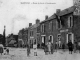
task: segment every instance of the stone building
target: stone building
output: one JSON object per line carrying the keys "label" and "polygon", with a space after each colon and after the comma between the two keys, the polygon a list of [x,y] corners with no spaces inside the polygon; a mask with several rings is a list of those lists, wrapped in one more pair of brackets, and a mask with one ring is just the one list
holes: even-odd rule
{"label": "stone building", "polygon": [[40,21],[39,19],[36,19],[36,22],[33,26],[32,23],[29,23],[28,32],[28,43],[30,44],[31,48],[33,47],[33,43],[36,41],[37,43],[39,40],[39,34],[37,30],[40,30],[38,28]]}
{"label": "stone building", "polygon": [[57,41],[57,36],[58,32],[57,27],[57,22],[58,22],[54,13],[52,16],[48,18],[48,16],[45,16],[45,20],[40,23],[40,30],[41,42],[40,43],[42,47],[43,45],[48,44],[46,43],[50,40],[52,44],[53,42],[54,46],[56,41]]}
{"label": "stone building", "polygon": [[75,40],[76,41],[78,42],[80,39],[80,33],[79,35],[80,32],[79,27],[80,23],[79,19],[80,21],[80,15],[79,10],[75,10],[77,9],[77,6],[74,5],[70,7],[63,10],[57,9],[55,14],[48,18],[46,19],[45,17],[45,20],[40,23],[40,28],[41,42],[40,44],[44,43],[43,44],[45,45],[50,39],[51,41],[54,45],[57,40],[58,43],[58,45],[60,41],[61,47],[62,47],[63,42],[67,48],[67,45],[68,41],[72,40],[71,41],[74,45]]}
{"label": "stone building", "polygon": [[[67,44],[69,40],[70,41],[71,40],[74,45],[75,40],[76,42],[80,41],[80,33],[79,35],[80,31],[80,28],[79,30],[80,27],[79,28],[80,25],[80,20],[79,22],[80,18],[80,9],[78,8],[80,8],[79,4],[80,4],[79,0],[73,0],[75,1],[74,4],[76,1],[76,6],[75,4],[72,6],[61,11],[59,9],[59,12],[55,14],[57,14],[57,17],[60,17],[56,19],[60,20],[58,22],[59,25],[60,23],[59,29],[58,27],[59,35],[58,36],[59,42],[60,40],[62,45],[64,43],[67,48]],[[77,3],[77,1],[78,1],[78,2]]]}

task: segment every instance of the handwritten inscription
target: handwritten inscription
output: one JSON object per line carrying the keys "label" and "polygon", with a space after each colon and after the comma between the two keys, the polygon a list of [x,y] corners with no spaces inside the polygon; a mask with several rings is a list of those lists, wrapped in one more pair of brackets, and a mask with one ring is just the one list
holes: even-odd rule
{"label": "handwritten inscription", "polygon": [[45,2],[19,2],[22,4],[55,4],[57,3]]}

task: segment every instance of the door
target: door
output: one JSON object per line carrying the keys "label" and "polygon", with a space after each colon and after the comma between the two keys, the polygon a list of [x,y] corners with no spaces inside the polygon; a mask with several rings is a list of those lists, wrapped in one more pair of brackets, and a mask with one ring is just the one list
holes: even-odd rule
{"label": "door", "polygon": [[51,35],[50,34],[49,39],[51,42],[52,44],[53,42],[53,36]]}
{"label": "door", "polygon": [[45,43],[45,36],[42,36],[42,44],[44,47]]}
{"label": "door", "polygon": [[69,40],[70,42],[70,39],[73,44],[74,42],[74,34],[73,33],[69,33],[68,35],[67,33],[67,44]]}

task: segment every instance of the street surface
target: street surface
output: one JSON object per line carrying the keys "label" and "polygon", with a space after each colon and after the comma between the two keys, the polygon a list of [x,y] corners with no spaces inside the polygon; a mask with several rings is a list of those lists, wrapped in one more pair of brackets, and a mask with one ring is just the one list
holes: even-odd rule
{"label": "street surface", "polygon": [[10,54],[8,55],[0,55],[0,60],[80,60],[80,54],[77,50],[77,53],[69,54],[68,50],[65,52],[61,51],[63,50],[58,50],[58,52],[55,52],[52,54],[45,55],[44,51],[42,49],[38,49],[38,56],[34,56],[33,49],[31,49],[31,53],[29,57],[27,57],[27,52],[26,48],[10,48]]}

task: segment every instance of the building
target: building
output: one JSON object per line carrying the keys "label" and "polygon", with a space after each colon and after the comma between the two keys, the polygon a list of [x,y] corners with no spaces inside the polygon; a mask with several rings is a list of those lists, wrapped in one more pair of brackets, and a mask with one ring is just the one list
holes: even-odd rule
{"label": "building", "polygon": [[41,42],[41,46],[43,44],[44,45],[50,40],[54,45],[57,40],[59,46],[60,43],[61,47],[60,45],[61,48],[63,43],[64,43],[67,49],[67,45],[68,41],[72,40],[70,41],[74,44],[75,41],[78,41],[76,42],[80,41],[80,33],[79,35],[80,31],[79,33],[80,29],[79,31],[80,20],[79,22],[80,18],[80,13],[79,12],[80,10],[76,8],[78,8],[78,4],[77,6],[75,5],[72,6],[61,11],[60,9],[57,9],[55,15],[54,13],[51,17],[47,18],[49,17],[44,18],[46,19],[40,23],[40,28]]}
{"label": "building", "polygon": [[28,39],[28,29],[26,28],[24,28],[24,31],[23,38],[22,38],[24,42],[24,47],[28,46],[27,45]]}
{"label": "building", "polygon": [[33,47],[33,43],[36,42],[40,41],[39,40],[39,34],[37,30],[39,30],[39,26],[40,20],[38,19],[36,19],[36,22],[33,26],[32,23],[29,23],[28,32],[28,43],[30,44],[31,48]]}
{"label": "building", "polygon": [[17,47],[18,45],[18,35],[10,34],[11,35],[7,36],[6,41],[6,45],[12,47]]}
{"label": "building", "polygon": [[[61,12],[59,9],[57,14],[56,12],[57,16],[58,18],[59,16],[58,21],[59,19],[58,24],[60,24],[58,30],[59,31],[58,40],[62,42],[60,43],[63,44],[64,43],[67,48],[67,44],[71,39],[71,41],[74,45],[74,42],[79,42],[80,40],[80,33],[79,35],[80,31],[80,28],[79,30],[80,26],[80,11],[79,7],[80,9],[79,3],[80,5],[80,1],[78,0],[73,0],[76,2],[76,6],[75,4],[72,6],[66,9],[62,10]],[[78,2],[77,3],[77,1],[78,1]]]}
{"label": "building", "polygon": [[18,34],[18,46],[21,47],[26,47],[28,39],[28,30],[29,29],[25,28],[21,30],[20,30]]}
{"label": "building", "polygon": [[41,43],[40,43],[42,47],[47,44],[47,41],[48,43],[50,39],[51,42],[52,43],[55,45],[56,40],[57,42],[57,36],[58,32],[57,27],[58,22],[57,24],[58,20],[56,19],[56,15],[54,13],[52,16],[48,18],[48,16],[45,16],[45,20],[40,23],[40,33],[41,39]]}

